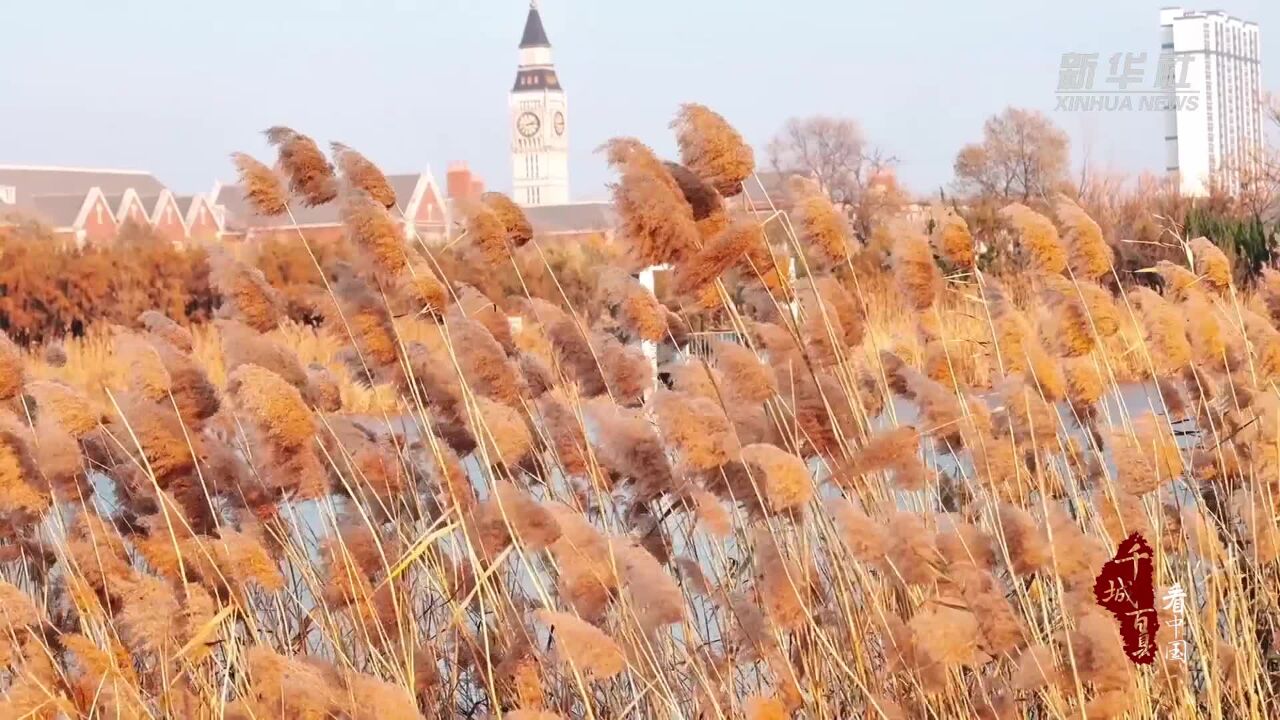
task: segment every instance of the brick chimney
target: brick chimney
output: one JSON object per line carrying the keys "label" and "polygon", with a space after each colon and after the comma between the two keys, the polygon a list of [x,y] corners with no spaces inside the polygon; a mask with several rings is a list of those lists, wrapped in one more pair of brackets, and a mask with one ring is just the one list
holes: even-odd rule
{"label": "brick chimney", "polygon": [[472,198],[473,179],[471,171],[465,162],[457,161],[449,164],[446,177],[446,191],[448,199],[458,201],[464,201]]}
{"label": "brick chimney", "polygon": [[485,182],[480,178],[477,177],[472,179],[471,190],[473,197],[479,198],[485,191]]}

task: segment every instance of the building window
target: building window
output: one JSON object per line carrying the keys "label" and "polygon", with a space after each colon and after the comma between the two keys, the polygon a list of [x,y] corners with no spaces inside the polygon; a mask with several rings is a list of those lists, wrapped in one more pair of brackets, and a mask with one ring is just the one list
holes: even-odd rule
{"label": "building window", "polygon": [[8,185],[0,185],[0,203],[5,204],[16,204],[16,187]]}

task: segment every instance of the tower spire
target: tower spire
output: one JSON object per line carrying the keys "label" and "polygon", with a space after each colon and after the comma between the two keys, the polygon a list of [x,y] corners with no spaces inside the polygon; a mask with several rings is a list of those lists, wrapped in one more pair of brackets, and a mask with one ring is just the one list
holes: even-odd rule
{"label": "tower spire", "polygon": [[519,47],[523,49],[527,48],[540,47],[550,48],[550,44],[545,31],[537,5],[536,0],[531,0],[529,11]]}

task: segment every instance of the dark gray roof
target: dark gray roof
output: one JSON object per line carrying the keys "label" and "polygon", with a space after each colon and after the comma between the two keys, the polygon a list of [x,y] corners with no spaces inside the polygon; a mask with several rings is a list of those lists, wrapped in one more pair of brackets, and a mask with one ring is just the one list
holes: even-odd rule
{"label": "dark gray roof", "polygon": [[8,166],[0,165],[0,184],[16,187],[16,200],[20,204],[31,197],[49,195],[84,195],[90,188],[99,187],[106,195],[119,195],[131,187],[141,195],[158,194],[165,186],[148,172],[102,169]]}
{"label": "dark gray roof", "polygon": [[532,2],[521,39],[520,48],[537,47],[551,47],[537,8]]}
{"label": "dark gray roof", "polygon": [[179,212],[183,218],[186,218],[197,196],[195,195],[175,195],[174,198],[176,204]]}
{"label": "dark gray roof", "polygon": [[556,71],[550,68],[519,69],[512,91],[529,90],[562,90]]}
{"label": "dark gray roof", "polygon": [[603,232],[612,231],[616,224],[616,216],[612,203],[599,201],[551,205],[526,206],[522,208],[536,234],[557,234]]}
{"label": "dark gray roof", "polygon": [[[225,209],[225,222],[228,229],[232,230],[248,228],[281,227],[326,225],[340,225],[340,202],[336,201],[313,207],[306,207],[296,201],[290,202],[290,212],[276,217],[258,216],[247,204],[239,185],[222,185],[212,204]],[[387,175],[387,179],[396,194],[397,207],[391,209],[392,215],[399,218],[409,202],[422,174],[421,173]],[[183,209],[185,213],[189,207],[188,203]]]}
{"label": "dark gray roof", "polygon": [[386,176],[396,196],[396,206],[399,211],[403,212],[412,198],[412,196],[422,175],[418,173],[410,174],[398,174]]}
{"label": "dark gray roof", "polygon": [[36,220],[54,229],[73,227],[85,202],[87,193],[83,194],[46,195],[29,198],[12,206],[0,206],[0,217],[7,219],[29,219]]}

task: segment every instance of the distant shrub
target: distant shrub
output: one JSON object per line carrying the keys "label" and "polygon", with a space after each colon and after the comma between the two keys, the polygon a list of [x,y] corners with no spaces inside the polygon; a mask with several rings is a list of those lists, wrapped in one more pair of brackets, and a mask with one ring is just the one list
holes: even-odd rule
{"label": "distant shrub", "polygon": [[34,344],[65,335],[81,336],[94,324],[108,323],[132,325],[145,310],[157,310],[184,324],[206,320],[216,303],[208,281],[207,253],[201,247],[181,248],[154,235],[150,230],[126,223],[115,242],[81,248],[63,245],[46,233],[30,229],[0,231],[0,327],[20,344]]}

